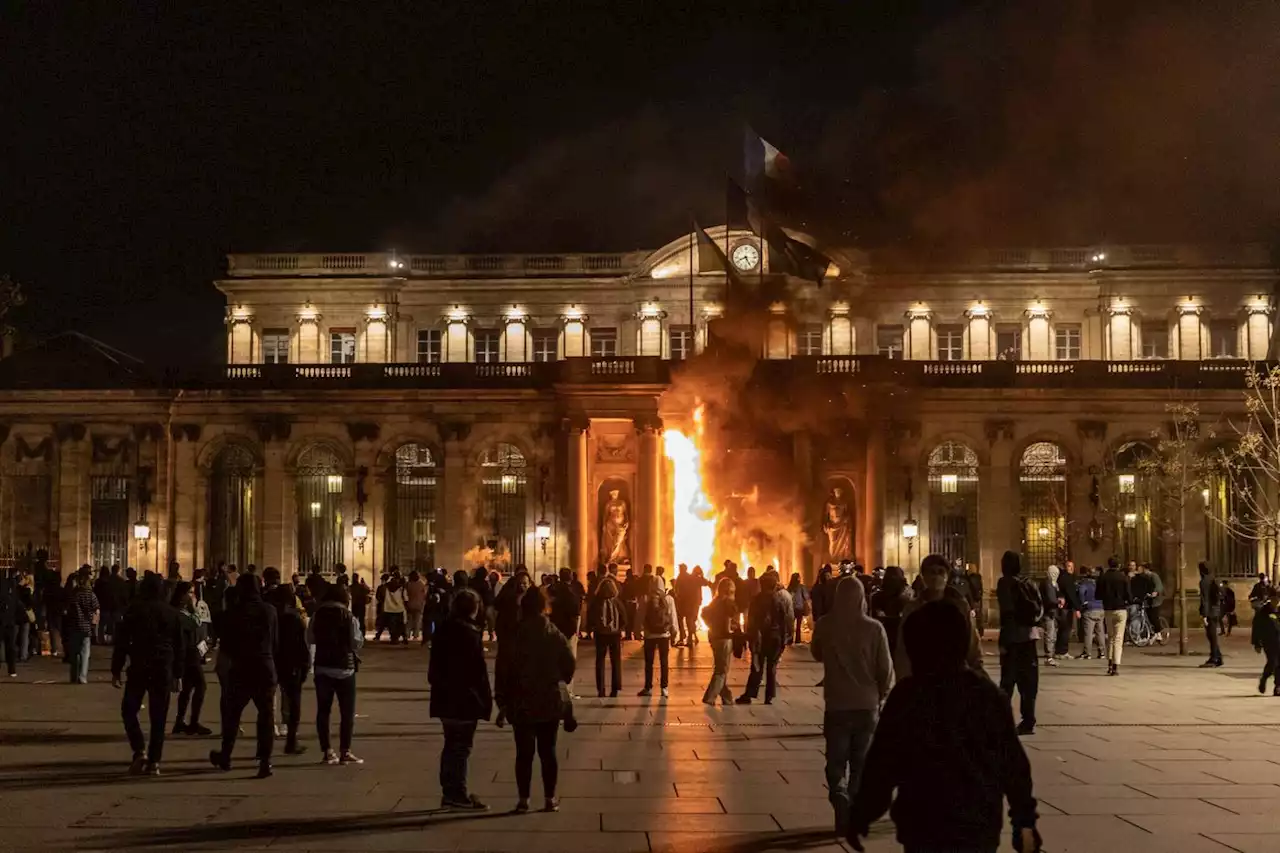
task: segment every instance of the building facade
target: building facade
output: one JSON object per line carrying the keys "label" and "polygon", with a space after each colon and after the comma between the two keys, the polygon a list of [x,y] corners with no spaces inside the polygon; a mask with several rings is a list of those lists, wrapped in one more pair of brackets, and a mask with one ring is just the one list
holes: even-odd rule
{"label": "building facade", "polygon": [[[664,430],[693,430],[687,396],[671,390],[713,337],[728,294],[724,272],[701,268],[696,242],[687,234],[655,252],[579,255],[264,254],[230,256],[227,276],[215,284],[226,297],[226,364],[182,373],[146,365],[90,340],[70,334],[0,361],[0,550],[47,548],[59,564],[210,567],[222,562],[302,569],[339,563],[371,575],[392,565],[461,567],[492,560],[544,571],[565,564],[582,573],[604,560],[673,565],[678,512]],[[1178,402],[1197,405],[1204,425],[1221,424],[1243,413],[1245,370],[1270,350],[1276,271],[1265,248],[1144,246],[988,251],[932,257],[835,250],[833,268],[821,287],[775,274],[756,236],[720,228],[709,233],[738,269],[738,285],[784,288],[763,319],[750,374],[760,388],[842,401],[818,429],[782,418],[756,446],[707,448],[702,466],[725,469],[737,495],[752,489],[750,460],[789,472],[790,518],[773,529],[741,530],[726,554],[809,574],[825,560],[844,558],[912,567],[929,551],[979,565],[992,578],[1004,549],[1019,550],[1037,571],[1069,558],[1092,565],[1112,554],[1154,563],[1170,581],[1175,561],[1165,502],[1145,465]],[[1275,556],[1193,510],[1186,535],[1188,560],[1207,558],[1232,578],[1249,576]],[[1225,517],[1234,498],[1230,482],[1205,482],[1202,506]]]}

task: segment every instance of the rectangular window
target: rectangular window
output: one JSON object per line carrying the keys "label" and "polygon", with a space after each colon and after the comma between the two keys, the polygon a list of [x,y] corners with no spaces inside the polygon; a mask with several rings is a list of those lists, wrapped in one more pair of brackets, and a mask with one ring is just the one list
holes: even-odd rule
{"label": "rectangular window", "polygon": [[693,330],[686,326],[670,326],[668,331],[669,339],[669,355],[671,360],[684,360],[690,358],[694,353]]}
{"label": "rectangular window", "polygon": [[535,330],[532,335],[533,339],[533,362],[552,362],[557,360],[558,333],[553,330]]}
{"label": "rectangular window", "polygon": [[944,325],[937,328],[938,353],[938,359],[944,361],[957,361],[964,359],[963,346],[963,330],[961,326],[948,326]]}
{"label": "rectangular window", "polygon": [[1154,326],[1148,330],[1144,327],[1142,331],[1142,358],[1168,358],[1168,329],[1163,325]]}
{"label": "rectangular window", "polygon": [[338,364],[345,364],[354,363],[356,359],[356,336],[354,330],[331,330],[330,343],[330,349],[331,363]]}
{"label": "rectangular window", "polygon": [[499,361],[500,355],[500,334],[495,330],[477,329],[474,334],[474,350],[476,363],[495,363]]}
{"label": "rectangular window", "polygon": [[877,354],[892,359],[903,359],[903,351],[904,331],[902,325],[879,325],[877,329]]}
{"label": "rectangular window", "polygon": [[1215,320],[1210,323],[1210,339],[1209,358],[1238,358],[1238,328],[1234,320]]}
{"label": "rectangular window", "polygon": [[434,364],[442,362],[442,334],[440,329],[424,329],[417,332],[417,362]]}
{"label": "rectangular window", "polygon": [[1059,360],[1077,360],[1081,358],[1081,344],[1082,336],[1080,324],[1058,324],[1055,328],[1055,358]]}
{"label": "rectangular window", "polygon": [[997,325],[996,330],[996,343],[997,347],[996,358],[1000,360],[1011,360],[1015,361],[1020,359],[1022,350],[1022,328],[1017,325]]}
{"label": "rectangular window", "polygon": [[797,337],[798,341],[798,355],[807,356],[818,356],[823,354],[823,327],[819,324],[807,324],[800,327]]}
{"label": "rectangular window", "polygon": [[262,332],[262,361],[266,364],[287,364],[289,360],[290,335],[288,329],[267,329]]}
{"label": "rectangular window", "polygon": [[617,355],[617,328],[601,327],[590,329],[591,355],[595,357],[613,357]]}

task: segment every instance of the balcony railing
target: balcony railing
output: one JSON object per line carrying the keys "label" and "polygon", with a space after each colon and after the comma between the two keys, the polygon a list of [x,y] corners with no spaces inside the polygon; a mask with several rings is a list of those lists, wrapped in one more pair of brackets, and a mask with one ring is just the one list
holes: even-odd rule
{"label": "balcony railing", "polygon": [[229,275],[236,278],[251,277],[444,277],[477,278],[559,276],[575,277],[600,275],[613,277],[627,273],[639,266],[648,254],[644,252],[597,254],[530,254],[441,255],[376,253],[348,253],[232,254],[227,257]]}

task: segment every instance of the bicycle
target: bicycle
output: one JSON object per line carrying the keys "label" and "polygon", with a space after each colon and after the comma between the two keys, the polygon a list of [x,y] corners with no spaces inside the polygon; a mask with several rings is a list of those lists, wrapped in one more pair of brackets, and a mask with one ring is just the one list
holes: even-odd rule
{"label": "bicycle", "polygon": [[1136,647],[1146,647],[1152,645],[1163,645],[1168,637],[1168,622],[1163,616],[1158,616],[1158,624],[1153,625],[1150,618],[1148,605],[1150,600],[1155,598],[1154,594],[1147,595],[1144,601],[1129,606],[1129,618],[1126,631],[1129,642]]}

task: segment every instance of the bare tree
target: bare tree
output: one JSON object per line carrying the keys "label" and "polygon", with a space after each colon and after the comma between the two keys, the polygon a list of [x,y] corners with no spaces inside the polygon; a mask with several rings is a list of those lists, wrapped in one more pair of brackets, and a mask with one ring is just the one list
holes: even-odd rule
{"label": "bare tree", "polygon": [[1211,502],[1209,516],[1233,538],[1263,544],[1270,555],[1273,576],[1280,564],[1280,424],[1276,421],[1280,412],[1280,367],[1273,366],[1260,371],[1250,370],[1246,378],[1245,417],[1242,422],[1231,421],[1230,425],[1235,434],[1234,443],[1215,452],[1212,458],[1217,473],[1224,477],[1231,496],[1225,505]]}

